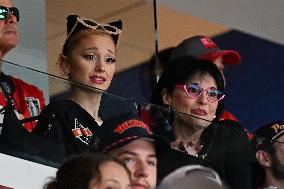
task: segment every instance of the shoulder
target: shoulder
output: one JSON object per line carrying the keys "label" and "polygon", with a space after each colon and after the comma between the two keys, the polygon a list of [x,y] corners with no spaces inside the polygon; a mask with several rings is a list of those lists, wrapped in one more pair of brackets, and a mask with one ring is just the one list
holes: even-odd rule
{"label": "shoulder", "polygon": [[237,121],[229,120],[223,120],[221,121],[215,122],[210,125],[209,127],[204,130],[205,137],[216,136],[218,136],[219,139],[225,141],[232,141],[236,142],[245,138],[247,139],[247,136],[243,126],[238,122]]}
{"label": "shoulder", "polygon": [[72,111],[74,109],[78,108],[79,106],[77,104],[70,100],[55,100],[57,101],[53,101],[48,104],[44,109],[45,110],[52,110],[59,111],[59,112],[63,110]]}
{"label": "shoulder", "polygon": [[13,76],[8,75],[7,77],[14,82],[12,83],[14,84],[16,89],[22,88],[23,90],[31,92],[38,92],[42,93],[42,91],[37,87],[36,86],[26,82],[21,79],[13,77]]}

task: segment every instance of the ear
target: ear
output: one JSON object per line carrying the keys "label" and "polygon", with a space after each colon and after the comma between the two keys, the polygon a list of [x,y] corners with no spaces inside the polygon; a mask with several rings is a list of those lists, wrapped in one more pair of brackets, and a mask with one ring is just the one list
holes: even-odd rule
{"label": "ear", "polygon": [[167,89],[165,87],[162,91],[162,93],[161,93],[164,105],[170,106],[171,104],[171,95],[169,94]]}
{"label": "ear", "polygon": [[58,62],[59,67],[61,72],[64,76],[68,76],[70,72],[70,64],[68,60],[68,57],[64,55],[60,55]]}
{"label": "ear", "polygon": [[265,167],[271,167],[271,158],[270,154],[269,154],[266,152],[262,150],[258,150],[255,155],[257,160],[260,164],[261,165]]}

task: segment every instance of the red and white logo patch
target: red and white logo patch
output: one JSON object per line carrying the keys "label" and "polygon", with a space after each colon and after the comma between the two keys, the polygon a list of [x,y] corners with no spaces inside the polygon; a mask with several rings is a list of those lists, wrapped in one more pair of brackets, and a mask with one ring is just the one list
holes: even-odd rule
{"label": "red and white logo patch", "polygon": [[86,144],[86,145],[90,145],[91,141],[91,139],[93,135],[92,133],[88,127],[84,127],[77,119],[78,118],[75,118],[74,125],[74,129],[72,129],[73,135],[82,142]]}
{"label": "red and white logo patch", "polygon": [[218,47],[211,39],[204,37],[202,38],[200,38],[200,40],[204,47],[208,49],[213,48],[218,48]]}

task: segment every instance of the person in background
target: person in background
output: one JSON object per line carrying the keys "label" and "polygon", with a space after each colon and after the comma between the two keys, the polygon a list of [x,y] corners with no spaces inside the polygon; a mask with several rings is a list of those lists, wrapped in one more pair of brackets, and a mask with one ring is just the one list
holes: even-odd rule
{"label": "person in background", "polygon": [[108,155],[99,153],[93,154],[84,154],[76,155],[68,159],[61,165],[56,174],[56,177],[44,185],[43,189],[108,189],[112,188],[119,189],[130,189],[131,182],[130,178],[130,174],[126,167],[119,161],[115,159]]}
{"label": "person in background", "polygon": [[222,181],[220,177],[217,172],[210,168],[198,165],[187,165],[189,166],[184,166],[180,168],[179,168],[172,172],[164,178],[158,188],[159,189],[210,189],[225,189],[226,187]]}
{"label": "person in background", "polygon": [[[61,71],[66,75],[71,82],[71,94],[68,100],[60,100],[51,102],[42,112],[41,117],[34,132],[43,135],[53,137],[56,139],[62,137],[67,156],[82,152],[91,146],[91,143],[96,135],[96,130],[103,122],[99,115],[100,102],[103,91],[107,90],[111,83],[115,71],[117,46],[119,41],[119,37],[122,31],[122,23],[120,20],[108,23],[99,23],[93,20],[75,15],[69,15],[67,18],[67,37],[63,46],[62,53],[59,57],[58,63]],[[55,117],[55,123],[51,123],[48,119],[52,113]],[[55,131],[59,125],[60,131]]]}
{"label": "person in background", "polygon": [[172,144],[172,148],[188,153],[189,158],[193,156],[208,160],[213,164],[214,168],[232,189],[243,188],[250,188],[251,184],[251,171],[250,164],[252,160],[251,150],[249,147],[249,142],[243,129],[238,122],[227,120],[219,121],[223,111],[224,101],[224,79],[221,72],[214,63],[204,60],[197,60],[191,57],[182,57],[171,62],[159,80],[152,95],[151,103],[162,107],[156,110],[163,110],[166,112],[153,112],[155,126],[151,127],[155,133],[167,137]]}
{"label": "person in background", "polygon": [[[220,49],[218,45],[211,39],[207,37],[203,36],[195,36],[188,38],[183,41],[175,47],[175,48],[171,53],[170,57],[170,61],[171,61],[184,56],[191,56],[197,59],[200,59],[212,61],[219,69],[222,73],[224,77],[224,81],[226,80],[225,79],[224,73],[225,65],[232,65],[237,64],[239,63],[241,59],[239,53],[233,50],[224,50]],[[221,117],[220,118],[221,120],[228,119],[232,120],[237,121],[237,119],[234,115],[227,111],[224,111]]]}
{"label": "person in background", "polygon": [[[17,24],[20,20],[20,16],[18,8],[13,6],[12,0],[0,0],[0,87],[0,107],[1,111],[0,120],[0,132],[1,134],[2,127],[5,117],[9,117],[6,112],[15,112],[16,115],[15,118],[20,120],[31,117],[38,116],[45,105],[43,92],[35,86],[25,82],[22,80],[6,74],[2,71],[3,63],[5,55],[11,51],[12,49],[16,47],[19,41],[19,33],[18,29]],[[34,121],[23,123],[24,128],[28,131],[32,131],[36,124],[37,123]],[[11,121],[8,121],[4,124],[8,127],[11,126]]]}
{"label": "person in background", "polygon": [[98,131],[98,147],[100,150],[113,156],[125,163],[126,167],[130,170],[133,183],[132,182],[131,188],[136,189],[144,188],[145,189],[153,189],[156,187],[157,179],[157,155],[166,151],[169,147],[169,143],[165,140],[159,137],[154,135],[148,125],[141,121],[141,119],[134,113],[127,113],[116,116],[105,121]]}
{"label": "person in background", "polygon": [[256,130],[254,138],[250,141],[254,152],[257,163],[253,170],[255,177],[253,177],[254,188],[265,189],[279,189],[284,188],[284,121],[274,121],[268,123],[261,127]]}

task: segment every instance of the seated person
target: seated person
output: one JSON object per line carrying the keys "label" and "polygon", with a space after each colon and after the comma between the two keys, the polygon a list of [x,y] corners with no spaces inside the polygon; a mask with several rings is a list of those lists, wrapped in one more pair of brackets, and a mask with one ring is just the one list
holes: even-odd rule
{"label": "seated person", "polygon": [[[3,130],[2,132],[2,124],[8,127],[14,126],[12,119],[22,119],[29,118],[34,116],[38,116],[40,112],[43,108],[45,106],[43,92],[36,87],[10,75],[6,75],[2,70],[3,63],[2,60],[7,53],[17,46],[19,39],[19,34],[17,26],[17,22],[19,22],[20,18],[19,12],[18,8],[14,7],[11,0],[0,0],[0,55],[0,107],[1,111],[0,122],[0,132],[4,135],[9,131]],[[37,122],[33,121],[31,122],[27,122],[23,124],[24,128],[28,131],[32,131]],[[10,118],[10,113],[14,113],[15,111],[16,117]],[[19,123],[17,126],[21,126]]]}
{"label": "seated person", "polygon": [[43,110],[36,128],[33,132],[56,139],[54,131],[54,125],[44,118],[53,113],[60,129],[67,156],[85,151],[91,144],[92,139],[96,134],[96,130],[103,122],[99,115],[100,104],[103,91],[107,90],[111,83],[115,70],[117,46],[122,27],[122,23],[120,20],[115,22],[107,23],[102,24],[90,19],[80,17],[76,15],[69,15],[67,18],[67,36],[58,63],[62,72],[66,74],[70,80],[76,83],[71,86],[71,95],[68,100],[53,101]]}
{"label": "seated person", "polygon": [[47,189],[107,189],[111,188],[124,189],[129,189],[130,183],[131,183],[129,171],[127,169],[121,162],[116,160],[110,156],[105,154],[84,154],[76,155],[66,160],[56,173],[56,177],[52,179],[52,180],[45,184],[44,188]]}
{"label": "seated person", "polygon": [[157,155],[166,151],[169,145],[164,139],[154,136],[149,126],[142,122],[140,118],[134,114],[130,113],[116,116],[105,121],[102,125],[97,132],[98,138],[93,143],[93,144],[97,143],[98,147],[100,150],[109,154],[124,162],[130,171],[133,183],[131,187],[134,189],[138,189],[142,188],[149,189],[153,189],[156,187],[157,179]]}
{"label": "seated person", "polygon": [[225,189],[225,187],[221,180],[221,179],[217,172],[216,172],[212,169],[198,165],[187,165],[189,166],[184,166],[178,169],[177,169],[168,175],[162,180],[161,185],[157,188],[160,189],[213,189]]}
{"label": "seated person", "polygon": [[[161,76],[152,95],[151,101],[154,105],[162,107],[168,111],[161,112],[162,108],[158,109],[158,112],[153,113],[154,122],[153,127],[154,132],[168,138],[174,148],[188,154],[189,158],[195,156],[212,162],[214,168],[229,186],[233,189],[245,188],[250,189],[251,183],[251,169],[250,164],[252,160],[250,145],[243,128],[237,122],[230,120],[220,120],[223,111],[224,103],[224,79],[220,71],[215,64],[206,60],[197,60],[190,57],[182,57],[171,62],[165,71]],[[172,113],[167,116],[163,113]]]}
{"label": "seated person", "polygon": [[257,160],[257,165],[254,167],[253,172],[257,176],[253,178],[254,188],[265,189],[280,189],[284,188],[284,121],[275,121],[266,124],[256,130],[254,138],[251,141],[252,147],[254,151],[256,160]]}

